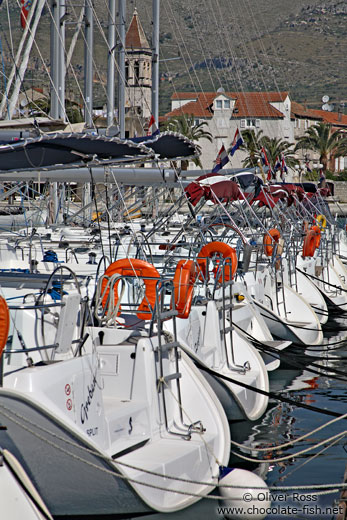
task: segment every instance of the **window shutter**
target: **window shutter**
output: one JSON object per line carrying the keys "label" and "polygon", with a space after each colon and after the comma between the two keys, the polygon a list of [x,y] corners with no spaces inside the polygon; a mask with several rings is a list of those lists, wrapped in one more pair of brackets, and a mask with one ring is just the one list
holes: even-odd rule
{"label": "window shutter", "polygon": [[260,127],[260,119],[256,119],[255,125],[257,129],[258,128]]}

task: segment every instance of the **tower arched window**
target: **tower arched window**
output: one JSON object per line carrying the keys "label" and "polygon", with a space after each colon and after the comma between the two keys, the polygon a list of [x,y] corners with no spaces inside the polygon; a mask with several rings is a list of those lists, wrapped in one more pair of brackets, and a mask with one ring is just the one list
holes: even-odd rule
{"label": "tower arched window", "polygon": [[135,61],[134,66],[134,82],[135,84],[139,84],[140,70],[140,66],[139,61]]}
{"label": "tower arched window", "polygon": [[127,60],[125,63],[125,81],[128,82],[129,78],[129,63]]}

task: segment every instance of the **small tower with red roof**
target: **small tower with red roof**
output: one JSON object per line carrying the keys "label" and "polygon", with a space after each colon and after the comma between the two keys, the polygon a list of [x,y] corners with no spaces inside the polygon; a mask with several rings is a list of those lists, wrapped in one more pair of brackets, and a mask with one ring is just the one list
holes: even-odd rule
{"label": "small tower with red roof", "polygon": [[152,51],[138,16],[136,7],[126,35],[125,49],[126,55],[125,61],[126,75],[125,101],[126,113],[126,125],[128,135],[132,136],[136,132],[139,136],[145,123],[149,120],[151,113],[152,62]]}

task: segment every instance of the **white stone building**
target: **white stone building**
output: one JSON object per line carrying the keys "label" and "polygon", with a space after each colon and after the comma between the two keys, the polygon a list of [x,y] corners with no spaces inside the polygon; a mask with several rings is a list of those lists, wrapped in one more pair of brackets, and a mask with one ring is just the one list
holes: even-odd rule
{"label": "white stone building", "polygon": [[[205,129],[211,133],[213,138],[212,143],[205,139],[201,139],[198,144],[202,146],[202,163],[204,168],[211,168],[220,148],[224,143],[225,149],[229,148],[237,128],[241,131],[247,129],[253,129],[257,132],[261,130],[265,134],[271,138],[275,137],[294,142],[294,130],[291,120],[291,102],[288,92],[229,92],[219,91],[215,92],[177,92],[172,95],[172,110],[164,116],[168,118],[180,115],[193,116],[196,123],[207,122]],[[238,149],[231,160],[232,167],[242,167],[242,161],[246,154]]]}

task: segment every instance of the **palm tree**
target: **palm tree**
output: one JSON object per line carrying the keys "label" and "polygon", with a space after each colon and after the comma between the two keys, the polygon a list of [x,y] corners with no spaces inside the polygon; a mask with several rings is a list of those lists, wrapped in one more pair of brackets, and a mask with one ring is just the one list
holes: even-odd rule
{"label": "palm tree", "polygon": [[293,148],[294,144],[280,138],[270,138],[265,136],[260,139],[261,146],[265,149],[268,159],[273,171],[275,171],[276,160],[279,159],[279,161],[283,155],[287,167],[291,168],[295,168],[296,165],[300,165],[298,159],[295,157]]}
{"label": "palm tree", "polygon": [[248,155],[243,161],[243,167],[254,167],[258,165],[259,160],[261,160],[261,150],[264,149],[273,172],[275,169],[276,159],[280,159],[283,154],[287,167],[294,168],[299,162],[294,155],[293,144],[279,138],[269,138],[268,136],[264,136],[261,130],[256,133],[252,130],[249,129],[242,132],[242,136],[244,140],[244,144],[240,147],[248,153]]}
{"label": "palm tree", "polygon": [[[163,126],[165,130],[167,130],[179,133],[183,135],[192,141],[196,142],[202,139],[206,139],[212,143],[212,134],[208,131],[204,129],[207,125],[207,122],[202,122],[195,125],[195,119],[193,115],[190,116],[182,115],[180,116],[176,116],[172,118],[165,122]],[[199,156],[192,160],[196,165],[202,168],[202,166]],[[187,169],[188,165],[188,161],[181,161],[181,165],[182,169]],[[197,145],[196,146],[199,152],[201,152],[201,146]]]}
{"label": "palm tree", "polygon": [[248,129],[242,132],[243,143],[239,148],[247,152],[248,152],[248,156],[243,160],[243,167],[256,167],[260,158],[260,152],[261,148],[260,141],[262,137],[262,129],[256,133],[253,129]]}
{"label": "palm tree", "polygon": [[333,154],[336,157],[343,155],[346,148],[346,138],[343,138],[343,134],[341,130],[331,131],[331,125],[321,122],[320,122],[308,128],[305,135],[298,139],[295,150],[304,149],[308,149],[313,151],[319,153],[320,157],[319,161],[323,166],[323,171],[327,170],[328,161]]}
{"label": "palm tree", "polygon": [[347,134],[341,132],[341,138],[340,138],[336,149],[334,153],[335,157],[340,157],[340,156],[344,157],[347,156]]}

